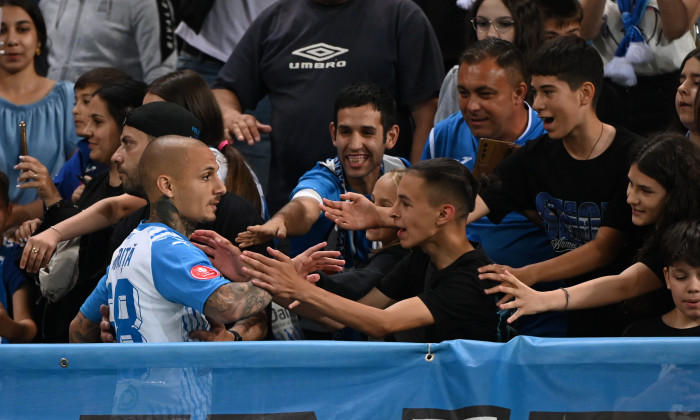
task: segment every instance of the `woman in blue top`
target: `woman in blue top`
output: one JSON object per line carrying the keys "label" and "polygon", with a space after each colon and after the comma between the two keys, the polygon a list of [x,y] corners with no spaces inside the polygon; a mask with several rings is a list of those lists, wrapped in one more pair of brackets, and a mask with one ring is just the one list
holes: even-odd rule
{"label": "woman in blue top", "polygon": [[[0,32],[0,39],[3,43],[4,54],[0,55],[0,169],[8,174],[10,181],[10,201],[14,204],[28,205],[29,215],[37,218],[42,213],[35,189],[17,190],[15,180],[22,182],[32,179],[36,174],[30,171],[24,172],[14,169],[21,155],[19,121],[26,121],[28,154],[36,158],[49,169],[49,174],[55,174],[74,150],[78,141],[71,111],[73,107],[73,84],[66,82],[55,82],[39,75],[35,68],[35,62],[45,54],[47,41],[44,20],[34,0],[0,0],[2,7],[2,26]],[[15,220],[10,220],[3,227],[15,225]],[[24,212],[16,207],[14,214],[18,216]]]}

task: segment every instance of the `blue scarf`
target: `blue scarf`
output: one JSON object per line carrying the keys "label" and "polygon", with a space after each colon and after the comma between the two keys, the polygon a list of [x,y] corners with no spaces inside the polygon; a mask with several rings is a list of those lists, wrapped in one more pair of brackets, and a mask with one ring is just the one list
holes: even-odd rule
{"label": "blue scarf", "polygon": [[605,68],[605,76],[610,78],[616,83],[625,86],[633,86],[637,84],[637,80],[634,69],[633,64],[642,64],[652,60],[653,54],[638,26],[650,0],[618,0],[617,2],[624,28],[625,35],[620,42],[614,57]]}

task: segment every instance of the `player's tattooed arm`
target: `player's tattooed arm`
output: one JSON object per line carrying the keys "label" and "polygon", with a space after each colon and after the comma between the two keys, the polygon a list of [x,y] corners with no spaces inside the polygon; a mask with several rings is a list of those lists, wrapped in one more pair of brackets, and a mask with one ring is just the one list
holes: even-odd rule
{"label": "player's tattooed arm", "polygon": [[69,339],[71,343],[91,343],[100,342],[100,329],[99,324],[91,321],[84,316],[81,311],[77,315],[71,323],[69,329]]}
{"label": "player's tattooed arm", "polygon": [[204,309],[204,314],[221,323],[230,323],[250,316],[264,309],[271,301],[271,295],[265,291],[259,288],[254,286],[249,282],[232,282],[221,286],[211,294],[206,303]]}
{"label": "player's tattooed arm", "polygon": [[177,208],[168,197],[164,196],[157,200],[153,209],[152,219],[157,220],[171,228],[183,234],[188,237],[194,232],[196,224],[182,217],[181,216]]}

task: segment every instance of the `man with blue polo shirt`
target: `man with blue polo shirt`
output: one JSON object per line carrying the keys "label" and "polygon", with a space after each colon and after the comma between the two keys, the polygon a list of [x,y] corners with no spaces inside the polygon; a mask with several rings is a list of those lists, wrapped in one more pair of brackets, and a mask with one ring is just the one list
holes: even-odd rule
{"label": "man with blue polo shirt", "polygon": [[[392,148],[398,139],[399,129],[394,123],[395,105],[393,98],[383,87],[372,83],[360,82],[351,85],[342,90],[335,101],[335,120],[330,123],[330,132],[333,143],[337,150],[337,156],[317,164],[303,175],[291,194],[290,201],[265,224],[249,227],[247,232],[239,234],[237,241],[243,248],[275,238],[290,238],[291,256],[295,256],[314,245],[327,240],[336,229],[334,223],[322,216],[319,206],[324,198],[337,201],[344,192],[355,192],[369,196],[377,180],[384,172],[409,166],[405,159],[384,155],[385,150]],[[346,261],[346,267],[361,266],[367,263],[371,244],[365,237],[365,231],[348,231],[337,229],[334,246]]]}
{"label": "man with blue polo shirt", "polygon": [[[333,222],[322,216],[319,206],[324,198],[337,201],[344,192],[355,192],[369,196],[376,182],[382,174],[391,170],[406,168],[410,164],[404,159],[383,154],[385,150],[393,147],[398,139],[399,128],[394,122],[396,106],[393,98],[384,88],[374,83],[358,82],[343,89],[334,102],[334,121],[330,123],[330,134],[337,153],[336,157],[319,162],[302,176],[291,194],[290,201],[265,224],[248,227],[248,231],[240,233],[236,240],[242,248],[269,241],[274,238],[289,238],[290,256],[296,256],[312,246],[325,241],[329,242],[329,247],[340,251],[346,267],[365,266],[368,262],[372,245],[365,235],[365,231],[351,231],[336,227]],[[358,338],[356,332],[348,330],[332,335],[323,328],[304,320],[303,325],[305,339],[339,339]]]}
{"label": "man with blue polo shirt", "polygon": [[[460,111],[440,122],[432,129],[422,156],[422,160],[439,157],[450,157],[458,160],[472,171],[474,169],[480,138],[486,138],[511,142],[521,146],[545,133],[542,121],[525,101],[529,86],[523,56],[514,44],[495,38],[489,38],[470,45],[462,55],[458,72],[458,87]],[[553,258],[555,254],[544,231],[522,214],[511,211],[500,225],[495,225],[485,218],[472,223],[467,227],[467,235],[471,240],[480,242],[489,257],[499,263],[514,267],[518,267]],[[530,335],[553,336],[566,336],[564,319],[556,314],[551,314],[545,317],[527,321],[518,326],[520,332]],[[544,288],[559,286],[545,284]],[[551,317],[560,318],[555,322]]]}

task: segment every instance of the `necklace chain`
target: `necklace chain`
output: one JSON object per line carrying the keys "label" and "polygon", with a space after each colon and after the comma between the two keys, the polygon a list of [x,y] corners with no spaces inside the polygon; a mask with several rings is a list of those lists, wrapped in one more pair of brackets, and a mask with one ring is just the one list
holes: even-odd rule
{"label": "necklace chain", "polygon": [[601,130],[600,134],[598,138],[589,152],[585,159],[586,160],[588,160],[592,154],[594,150],[600,141],[602,137],[604,129],[604,123],[601,123]]}

